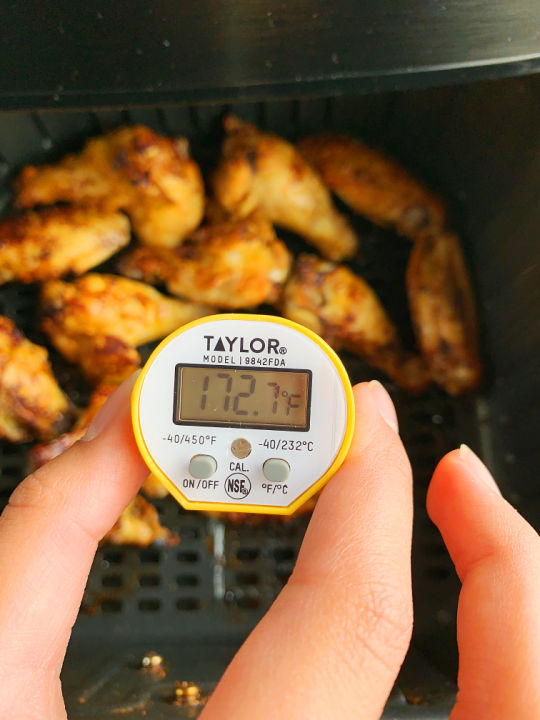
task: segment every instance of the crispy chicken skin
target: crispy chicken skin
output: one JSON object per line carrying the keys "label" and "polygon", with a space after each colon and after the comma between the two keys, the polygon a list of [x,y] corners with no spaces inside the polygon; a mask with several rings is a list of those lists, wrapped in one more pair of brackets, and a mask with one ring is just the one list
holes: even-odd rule
{"label": "crispy chicken skin", "polygon": [[70,361],[79,365],[88,379],[95,384],[105,381],[117,382],[133,372],[140,363],[140,358],[135,348],[139,345],[161,338],[184,324],[209,312],[206,307],[166,297],[153,288],[143,283],[113,275],[99,274],[88,274],[71,283],[55,280],[44,283],[41,292],[42,327],[55,347]]}
{"label": "crispy chicken skin", "polygon": [[0,316],[0,437],[14,442],[25,442],[35,438],[42,440],[49,440],[65,430],[73,420],[73,407],[56,382],[49,363],[46,349],[30,342],[18,331],[13,322],[4,316]]}
{"label": "crispy chicken skin", "polygon": [[245,217],[258,207],[269,221],[301,235],[325,256],[336,261],[353,256],[357,248],[357,237],[346,219],[334,207],[330,194],[319,176],[291,144],[272,134],[264,133],[234,117],[227,117],[224,124],[227,135],[223,145],[221,160],[213,177],[213,188],[216,198],[223,208],[232,215]]}
{"label": "crispy chicken skin", "polygon": [[473,292],[458,239],[455,235],[448,233],[438,234],[426,234],[416,241],[410,256],[407,270],[406,279],[410,308],[418,342],[434,380],[454,396],[477,389],[482,379],[482,369],[479,357],[477,320]]}
{"label": "crispy chicken skin", "polygon": [[358,354],[374,367],[381,369],[400,386],[412,392],[421,392],[429,384],[429,375],[421,358],[404,351],[400,344],[396,328],[386,314],[377,296],[364,280],[345,267],[328,262],[311,255],[301,255],[297,261],[295,269],[283,293],[281,309],[285,317],[304,325],[318,333],[336,349],[344,348]]}
{"label": "crispy chicken skin", "polygon": [[14,280],[27,283],[57,278],[70,273],[78,275],[103,262],[120,249],[128,244],[130,239],[130,228],[128,219],[121,213],[104,211],[91,208],[59,207],[37,212],[27,212],[0,221],[0,284]]}
{"label": "crispy chicken skin", "polygon": [[144,244],[172,247],[178,245],[186,235],[193,231],[201,221],[204,208],[204,187],[198,165],[189,157],[188,144],[184,138],[174,140],[157,134],[149,128],[139,125],[131,127],[121,127],[105,135],[89,140],[80,153],[66,156],[59,163],[37,167],[29,166],[23,169],[15,184],[16,204],[21,208],[53,204],[61,201],[76,204],[94,204],[108,211],[123,210],[128,214],[134,231]]}
{"label": "crispy chicken skin", "polygon": [[119,261],[119,270],[123,275],[157,284],[164,283],[171,294],[217,307],[231,309],[253,307],[265,302],[271,303],[277,300],[290,269],[291,257],[283,242],[276,237],[272,225],[265,219],[251,215],[246,218],[224,222],[200,228],[177,249],[138,247]]}
{"label": "crispy chicken skin", "polygon": [[139,493],[123,512],[113,527],[105,536],[101,542],[105,544],[122,545],[126,544],[144,547],[155,542],[169,546],[176,545],[179,541],[177,535],[160,524],[158,512],[155,507],[146,500]]}
{"label": "crispy chicken skin", "polygon": [[395,229],[400,234],[414,240],[421,231],[428,229],[438,229],[444,225],[445,215],[443,201],[426,189],[394,161],[362,143],[343,135],[321,135],[303,139],[298,145],[299,151],[318,171],[329,188],[354,210],[378,225]]}
{"label": "crispy chicken skin", "polygon": [[66,333],[62,327],[47,322],[47,329],[51,342],[64,357],[79,367],[82,373],[91,384],[96,385],[104,381],[109,382],[119,383],[131,375],[141,364],[141,357],[137,349],[118,338],[112,336],[96,335],[84,332],[73,334]]}

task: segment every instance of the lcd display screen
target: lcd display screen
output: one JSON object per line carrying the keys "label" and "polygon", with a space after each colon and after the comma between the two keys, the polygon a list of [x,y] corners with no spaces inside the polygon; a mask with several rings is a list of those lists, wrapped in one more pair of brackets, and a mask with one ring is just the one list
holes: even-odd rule
{"label": "lcd display screen", "polygon": [[311,372],[307,370],[266,370],[244,367],[176,365],[174,423],[187,424],[275,428],[280,429],[309,430],[309,409],[311,385]]}

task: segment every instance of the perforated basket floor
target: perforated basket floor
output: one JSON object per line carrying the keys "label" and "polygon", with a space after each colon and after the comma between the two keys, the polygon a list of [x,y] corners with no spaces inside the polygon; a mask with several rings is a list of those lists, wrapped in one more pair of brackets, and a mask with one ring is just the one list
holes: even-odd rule
{"label": "perforated basket floor", "polygon": [[[184,512],[171,498],[156,501],[163,523],[180,534],[180,545],[172,548],[101,547],[97,553],[66,662],[64,681],[70,718],[111,718],[127,711],[132,718],[193,717],[199,710],[171,705],[174,681],[193,680],[209,693],[238,645],[267,609],[291,573],[308,519],[261,521],[238,526],[200,514]],[[455,617],[458,583],[442,542],[425,511],[425,495],[429,478],[440,456],[464,442],[481,451],[479,428],[485,432],[482,398],[452,399],[436,388],[420,398],[410,398],[383,379],[398,407],[402,438],[412,461],[415,485],[415,517],[413,558],[415,617],[413,648],[387,708],[388,717],[446,717],[452,700],[455,663]],[[87,136],[126,122],[143,122],[170,134],[186,134],[192,142],[192,153],[206,171],[217,156],[220,118],[226,109],[221,105],[90,113],[0,114],[0,173],[5,181],[1,204],[8,205],[10,176],[23,163],[49,160],[78,147]],[[396,99],[391,95],[376,97],[369,115],[363,98],[247,105],[231,108],[244,117],[293,139],[307,132],[324,129],[349,130],[380,141],[376,123],[390,114]],[[403,280],[408,243],[355,218],[362,240],[362,253],[353,264],[378,291],[409,346],[412,340]],[[9,316],[35,341],[46,343],[36,326],[36,287],[13,284],[0,289],[0,312]],[[0,444],[0,507],[7,502],[10,492],[24,475],[27,447]],[[167,677],[156,680],[140,670],[141,657],[151,649],[163,655],[168,664]],[[52,358],[59,379],[77,403],[84,401],[84,393],[70,371],[54,352]],[[354,356],[342,356],[354,382],[378,376]]]}

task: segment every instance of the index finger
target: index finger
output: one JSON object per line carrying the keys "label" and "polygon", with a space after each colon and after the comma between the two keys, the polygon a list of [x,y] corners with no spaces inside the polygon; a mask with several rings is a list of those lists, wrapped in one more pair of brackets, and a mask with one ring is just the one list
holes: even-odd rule
{"label": "index finger", "polygon": [[360,712],[365,720],[379,719],[408,647],[412,625],[410,558],[412,527],[412,482],[410,466],[398,434],[391,400],[380,384],[364,383],[354,388],[357,416],[355,435],[347,461],[323,491],[308,528],[293,575],[274,604],[232,661],[202,716],[220,720],[232,717],[248,720],[293,717],[327,720],[330,712],[333,717],[355,717]]}

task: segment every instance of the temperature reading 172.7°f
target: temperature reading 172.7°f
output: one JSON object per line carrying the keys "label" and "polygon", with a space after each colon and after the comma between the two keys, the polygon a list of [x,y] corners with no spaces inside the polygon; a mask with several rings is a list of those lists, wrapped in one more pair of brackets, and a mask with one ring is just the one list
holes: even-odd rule
{"label": "temperature reading 172.7\u00b0f", "polygon": [[311,383],[311,372],[307,370],[265,370],[216,366],[178,365],[176,369],[175,388],[175,409],[174,422],[178,424],[189,424],[235,426],[307,430],[309,426],[309,410]]}

